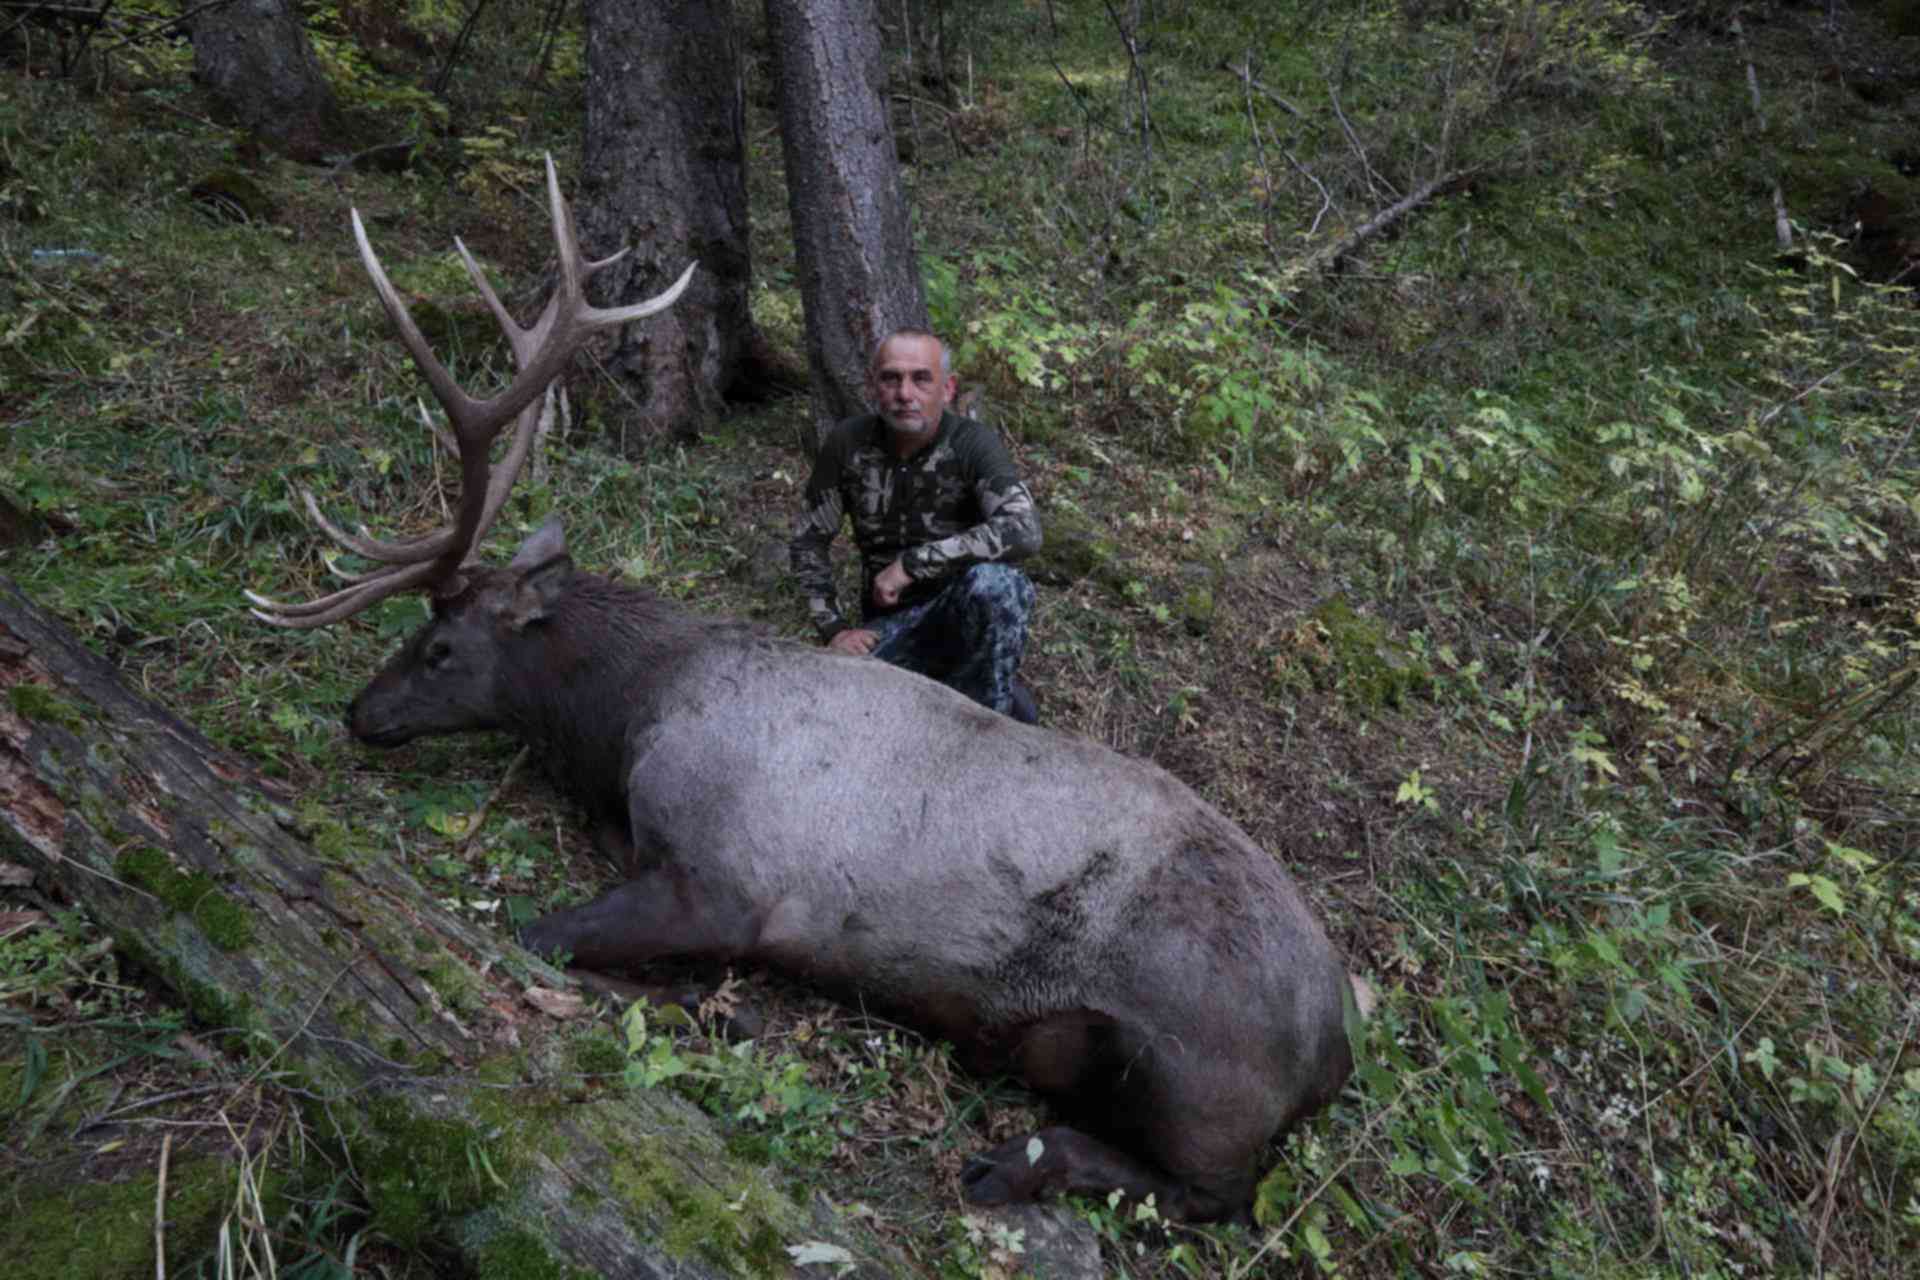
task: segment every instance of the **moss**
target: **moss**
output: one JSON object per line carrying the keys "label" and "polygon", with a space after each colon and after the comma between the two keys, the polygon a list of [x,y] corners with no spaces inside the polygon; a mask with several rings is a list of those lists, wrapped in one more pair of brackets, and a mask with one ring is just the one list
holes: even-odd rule
{"label": "moss", "polygon": [[399,1098],[376,1099],[366,1109],[364,1126],[352,1143],[374,1228],[405,1248],[417,1248],[430,1240],[441,1222],[471,1214],[497,1201],[514,1181],[518,1163],[504,1142],[488,1139],[470,1125],[419,1113]]}
{"label": "moss", "polygon": [[573,1065],[582,1075],[619,1075],[626,1065],[626,1054],[619,1042],[609,1033],[593,1029],[575,1038],[570,1047]]}
{"label": "moss", "polygon": [[473,1252],[476,1273],[491,1280],[590,1280],[596,1273],[567,1265],[554,1258],[540,1239],[530,1233],[516,1229],[501,1232],[482,1243]]}
{"label": "moss", "polygon": [[134,965],[156,975],[176,994],[196,1023],[210,1028],[244,1030],[251,1028],[254,1021],[251,1002],[244,994],[234,995],[217,986],[200,980],[186,971],[177,959],[155,952],[133,931],[121,931],[115,935],[116,949]]}
{"label": "moss", "polygon": [[1195,636],[1203,636],[1211,630],[1215,615],[1215,598],[1211,588],[1204,586],[1191,588],[1182,598],[1180,609],[1180,617],[1187,632]]}
{"label": "moss", "polygon": [[440,996],[448,1008],[457,1013],[474,1011],[483,1004],[484,990],[470,968],[459,960],[443,954],[437,963],[422,967],[421,976]]}
{"label": "moss", "polygon": [[[46,1186],[30,1178],[16,1181],[6,1230],[0,1233],[0,1275],[48,1280],[140,1280],[155,1274],[153,1219],[158,1181],[151,1175],[120,1183]],[[212,1247],[222,1214],[232,1197],[232,1173],[218,1161],[206,1159],[173,1164],[168,1173],[166,1202],[166,1259],[183,1274]]]}
{"label": "moss", "polygon": [[765,1189],[754,1182],[730,1189],[692,1180],[646,1143],[641,1151],[626,1150],[609,1175],[610,1187],[618,1197],[652,1215],[662,1223],[661,1245],[670,1256],[681,1258],[696,1255],[729,1274],[771,1277],[789,1275],[791,1264],[781,1234],[773,1224],[776,1214]]}
{"label": "moss", "polygon": [[1382,620],[1355,612],[1343,597],[1336,596],[1314,610],[1305,623],[1290,633],[1272,665],[1276,690],[1283,693],[1304,681],[1317,688],[1337,690],[1348,701],[1367,713],[1400,704],[1431,687],[1431,670],[1409,646],[1391,635]]}
{"label": "moss", "polygon": [[1108,532],[1071,508],[1063,507],[1046,513],[1043,547],[1023,565],[1039,581],[1061,585],[1085,579],[1094,581],[1117,594],[1123,594],[1128,583],[1142,576],[1133,561],[1122,554]]}
{"label": "moss", "polygon": [[15,685],[7,691],[8,702],[13,712],[30,721],[55,724],[74,732],[85,728],[85,718],[77,705],[62,698],[43,686],[23,683]]}
{"label": "moss", "polygon": [[165,853],[148,846],[138,846],[123,853],[115,863],[117,872],[124,879],[147,890],[173,910],[190,917],[215,947],[228,952],[250,945],[253,939],[251,919],[246,911],[226,897],[212,877],[200,872],[184,873],[177,869]]}

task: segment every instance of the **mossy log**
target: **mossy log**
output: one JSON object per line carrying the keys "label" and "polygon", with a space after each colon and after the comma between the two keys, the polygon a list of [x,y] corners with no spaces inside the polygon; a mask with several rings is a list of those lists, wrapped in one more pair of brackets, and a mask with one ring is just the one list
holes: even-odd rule
{"label": "mossy log", "polygon": [[673,1095],[592,1084],[577,1065],[582,1037],[529,1002],[569,982],[504,939],[453,916],[384,851],[358,847],[322,814],[294,811],[249,765],[122,685],[112,667],[0,577],[0,856],[24,864],[90,914],[128,957],[172,992],[224,1050],[296,1079],[313,1127],[350,1152],[377,1229],[396,1241],[457,1250],[477,1275],[701,1277],[844,1274],[843,1266],[796,1266],[788,1248],[817,1240],[840,1248],[859,1276],[903,1274],[911,1268],[820,1199],[803,1207],[784,1193],[769,1172],[734,1161],[704,1116]]}

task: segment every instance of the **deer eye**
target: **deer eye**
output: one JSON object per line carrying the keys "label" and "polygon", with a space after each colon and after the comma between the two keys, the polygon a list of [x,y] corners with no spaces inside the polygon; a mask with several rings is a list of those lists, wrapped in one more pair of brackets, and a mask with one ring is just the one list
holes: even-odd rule
{"label": "deer eye", "polygon": [[446,664],[452,656],[452,647],[445,639],[437,639],[430,643],[423,657],[424,665],[430,670],[437,670]]}

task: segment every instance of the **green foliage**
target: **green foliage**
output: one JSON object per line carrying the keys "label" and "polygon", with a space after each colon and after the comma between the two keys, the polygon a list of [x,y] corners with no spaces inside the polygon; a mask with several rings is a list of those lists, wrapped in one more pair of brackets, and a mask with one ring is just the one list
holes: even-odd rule
{"label": "green foliage", "polygon": [[632,1087],[651,1088],[670,1083],[677,1091],[734,1126],[733,1147],[742,1154],[797,1165],[817,1163],[832,1153],[842,1136],[836,1117],[844,1100],[813,1081],[810,1062],[793,1053],[765,1054],[750,1040],[716,1044],[709,1050],[692,1050],[649,1022],[649,1013],[661,1027],[692,1024],[679,1008],[652,1009],[644,1002],[634,1002],[623,1016],[628,1062],[625,1081]]}

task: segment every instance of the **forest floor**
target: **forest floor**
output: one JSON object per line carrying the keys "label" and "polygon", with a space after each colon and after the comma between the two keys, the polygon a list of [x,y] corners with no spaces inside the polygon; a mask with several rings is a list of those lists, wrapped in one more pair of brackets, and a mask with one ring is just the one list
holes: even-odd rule
{"label": "forest floor", "polygon": [[[1920,203],[1920,32],[1911,2],[1734,10],[1721,4],[1243,5],[1149,4],[1129,55],[1120,7],[983,3],[894,39],[896,120],[933,319],[1032,481],[1048,532],[1028,674],[1049,727],[1157,761],[1220,807],[1294,871],[1345,952],[1384,996],[1347,1094],[1277,1150],[1251,1226],[1177,1227],[1111,1203],[1082,1206],[1112,1275],[1920,1275],[1920,503]],[[517,2],[487,16],[436,104],[404,65],[374,71],[349,30],[320,23],[325,63],[370,128],[427,139],[413,171],[385,176],[266,160],[211,121],[176,47],[148,38],[97,49],[60,75],[60,46],[0,35],[0,484],[34,528],[0,553],[0,570],[115,662],[125,679],[500,928],[607,883],[578,813],[501,739],[426,742],[376,755],[346,737],[341,708],[422,614],[402,599],[332,632],[288,634],[252,622],[239,592],[304,597],[327,573],[292,486],[397,533],[434,522],[446,475],[414,410],[417,383],[367,287],[346,226],[358,206],[401,290],[446,308],[445,349],[480,384],[502,365],[450,247],[457,234],[521,297],[537,285],[547,242],[538,157],[577,170],[580,38],[564,25],[545,82],[523,79],[542,6]],[[27,1194],[38,1178],[114,1189],[109,1214],[139,1223],[166,1140],[194,1206],[175,1201],[174,1273],[215,1273],[226,1214],[250,1186],[288,1270],[430,1274],[437,1262],[363,1235],[361,1192],[284,1098],[252,1088],[82,915],[17,878],[0,878],[0,1166],[34,1239],[101,1203]],[[798,1188],[826,1188],[938,1276],[1010,1275],[1018,1257],[964,1214],[956,1175],[967,1155],[1037,1120],[1016,1086],[966,1077],[937,1045],[757,972],[726,986],[764,1021],[745,1055],[700,1022],[672,1043],[692,1069],[674,1081]],[[808,629],[782,554],[806,476],[798,399],[743,410],[690,441],[619,450],[620,396],[586,361],[571,387],[579,411],[501,519],[494,554],[558,511],[577,561],[797,637]],[[802,335],[764,39],[744,13],[757,317],[775,349],[798,361]],[[121,1237],[105,1229],[64,1275],[133,1274]],[[1369,219],[1430,183],[1435,193],[1363,240]],[[453,31],[422,15],[423,48],[448,57]],[[266,202],[235,217],[234,174]]]}

